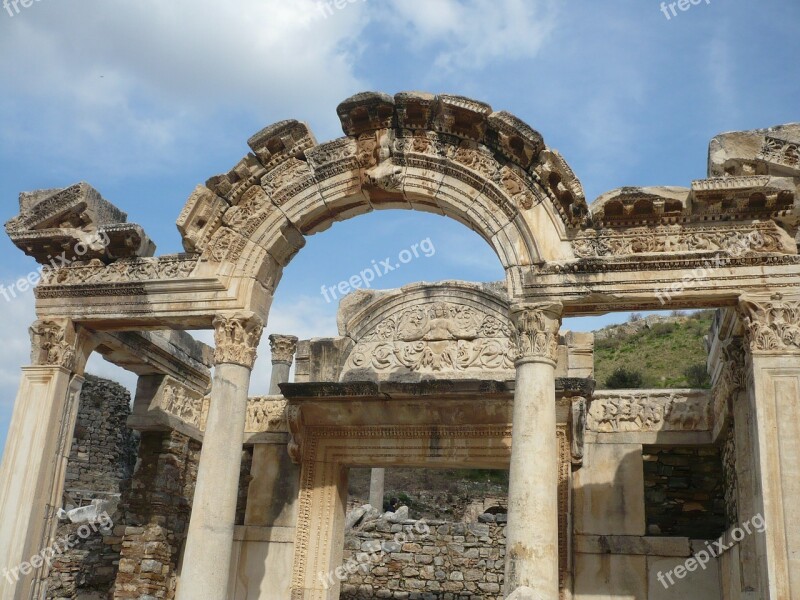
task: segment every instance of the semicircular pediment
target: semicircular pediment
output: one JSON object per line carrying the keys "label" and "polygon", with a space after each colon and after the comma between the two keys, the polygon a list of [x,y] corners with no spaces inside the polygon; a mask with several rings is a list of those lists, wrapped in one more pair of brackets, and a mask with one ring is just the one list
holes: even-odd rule
{"label": "semicircular pediment", "polygon": [[436,285],[420,284],[386,292],[365,291],[356,294],[344,304],[340,322],[345,334],[355,342],[345,362],[341,377],[342,381],[385,380],[414,381],[425,379],[514,379],[514,353],[507,301],[503,295],[491,287],[477,284],[445,283]]}

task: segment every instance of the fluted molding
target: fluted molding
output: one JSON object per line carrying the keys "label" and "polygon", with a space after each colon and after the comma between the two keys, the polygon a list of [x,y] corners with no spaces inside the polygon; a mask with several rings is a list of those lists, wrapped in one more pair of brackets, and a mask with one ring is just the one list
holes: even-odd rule
{"label": "fluted molding", "polygon": [[260,341],[264,325],[262,319],[253,313],[246,313],[242,312],[229,315],[218,315],[213,321],[215,340],[215,351],[214,358],[215,364],[236,364],[252,369],[257,355],[257,348]]}

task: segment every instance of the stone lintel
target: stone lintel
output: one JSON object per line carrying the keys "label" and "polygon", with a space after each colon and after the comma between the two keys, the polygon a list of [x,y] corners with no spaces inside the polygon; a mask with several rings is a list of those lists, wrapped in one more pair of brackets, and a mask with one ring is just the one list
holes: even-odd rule
{"label": "stone lintel", "polygon": [[712,431],[651,431],[647,432],[608,432],[602,433],[586,432],[585,442],[595,444],[636,444],[666,446],[707,446],[712,444],[714,440]]}
{"label": "stone lintel", "polygon": [[253,542],[284,543],[289,543],[293,544],[295,540],[296,528],[292,527],[269,527],[247,526],[236,526],[234,533],[234,541]]}
{"label": "stone lintel", "polygon": [[[282,394],[289,399],[313,399],[324,398],[373,397],[381,400],[425,396],[494,395],[513,396],[515,381],[473,380],[432,380],[417,383],[395,382],[375,382],[285,383],[280,386]],[[594,380],[586,378],[556,378],[556,393],[568,397],[580,396],[587,397],[592,395],[595,385]]]}
{"label": "stone lintel", "polygon": [[100,342],[96,351],[103,355],[105,359],[114,364],[139,375],[165,374],[179,380],[184,384],[198,392],[205,393],[210,385],[211,377],[210,369],[213,351],[210,347],[192,337],[188,332],[172,330],[163,331],[99,332],[95,334]]}
{"label": "stone lintel", "polygon": [[574,548],[576,553],[591,554],[614,554],[660,556],[669,557],[687,557],[691,555],[690,539],[682,537],[650,537],[611,535],[574,535]]}

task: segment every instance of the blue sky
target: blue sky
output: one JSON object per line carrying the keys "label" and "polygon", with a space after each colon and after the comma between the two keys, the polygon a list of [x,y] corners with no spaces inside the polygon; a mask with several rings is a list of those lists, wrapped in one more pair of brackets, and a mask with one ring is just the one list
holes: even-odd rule
{"label": "blue sky", "polygon": [[[548,145],[561,150],[583,183],[589,200],[622,185],[683,185],[705,176],[707,141],[721,131],[759,128],[799,119],[800,79],[795,60],[800,54],[800,5],[794,0],[704,0],[667,20],[657,0],[356,0],[324,17],[317,0],[169,0],[37,0],[28,8],[0,10],[0,216],[4,222],[16,214],[18,192],[88,182],[145,228],[163,254],[181,250],[175,220],[194,185],[230,168],[247,150],[246,139],[267,124],[290,117],[308,121],[320,142],[342,135],[334,108],[344,98],[363,90],[448,92],[470,96],[517,115],[543,134]],[[267,331],[307,336],[335,334],[335,304],[328,304],[319,291],[429,237],[437,253],[414,261],[380,279],[382,288],[423,280],[494,280],[503,277],[498,260],[476,235],[453,221],[427,214],[390,211],[357,217],[313,238],[287,269],[275,300]],[[34,318],[31,292],[9,302],[0,297],[0,320],[5,337],[0,347],[0,449],[4,443],[21,366],[28,363],[27,328]],[[9,285],[37,267],[4,237],[0,235],[0,283]],[[268,353],[265,347],[254,377],[253,392],[264,392],[269,379]],[[89,370],[134,385],[136,379],[94,358]],[[625,318],[624,314],[569,323],[573,329],[589,329]]]}

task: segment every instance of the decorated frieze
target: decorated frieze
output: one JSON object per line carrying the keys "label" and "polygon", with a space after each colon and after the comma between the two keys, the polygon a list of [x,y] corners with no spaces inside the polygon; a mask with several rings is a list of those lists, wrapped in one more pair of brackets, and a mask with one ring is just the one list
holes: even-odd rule
{"label": "decorated frieze", "polygon": [[709,395],[706,391],[680,390],[623,390],[621,391],[596,391],[591,403],[587,418],[587,430],[600,433],[675,431],[708,431],[711,427],[711,404]]}
{"label": "decorated frieze", "polygon": [[513,371],[514,350],[510,341],[511,334],[509,321],[481,311],[474,307],[453,302],[440,301],[420,304],[388,317],[381,321],[367,334],[360,339],[347,359],[344,371],[352,376],[356,373],[372,372],[379,375],[406,374],[478,373],[486,371]]}
{"label": "decorated frieze", "polygon": [[797,254],[797,247],[791,238],[772,221],[740,225],[693,226],[669,225],[653,227],[639,227],[620,230],[605,229],[584,231],[578,234],[573,242],[575,253],[578,258],[588,258],[653,253],[725,252],[735,256],[772,253],[787,254]]}

